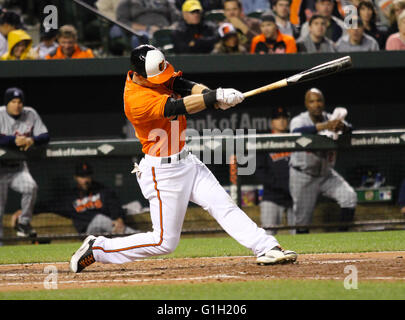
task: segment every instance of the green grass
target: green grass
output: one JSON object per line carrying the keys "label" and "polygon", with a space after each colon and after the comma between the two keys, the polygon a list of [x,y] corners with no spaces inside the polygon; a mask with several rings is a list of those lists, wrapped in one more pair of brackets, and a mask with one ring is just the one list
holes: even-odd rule
{"label": "green grass", "polygon": [[6,299],[11,300],[20,299],[59,300],[104,300],[108,299],[119,300],[242,300],[300,300],[304,299],[313,300],[376,300],[383,299],[390,300],[405,299],[405,287],[403,283],[362,282],[358,283],[358,289],[346,290],[343,285],[343,281],[275,280],[269,281],[258,281],[223,283],[170,285],[152,285],[117,287],[103,288],[90,288],[59,290],[47,290],[23,292],[14,292],[0,293],[0,300]]}
{"label": "green grass", "polygon": [[[335,300],[346,300],[405,299],[405,286],[403,282],[386,282],[380,281],[359,282],[358,290],[345,290],[342,281],[324,280],[272,280],[265,281],[255,281],[200,284],[144,285],[103,288],[91,288],[56,290],[48,290],[0,292],[0,300],[26,299],[81,300],[115,299],[122,300],[130,299],[145,300],[240,300],[303,299],[314,300],[320,299]],[[298,235],[280,235],[276,237],[283,247],[292,249],[302,254],[307,253],[323,253],[385,251],[396,251],[405,250],[404,231],[386,231],[382,232],[332,233]],[[79,247],[80,242],[59,244],[8,246],[0,247],[0,264],[10,264],[44,262],[58,262],[69,261],[71,254]],[[253,255],[250,251],[243,247],[230,237],[183,238],[175,252],[165,258],[220,256],[236,256]]]}
{"label": "green grass", "polygon": [[[283,247],[294,250],[301,254],[306,253],[366,252],[371,251],[394,251],[405,250],[404,231],[386,231],[382,232],[329,233],[298,235],[293,236],[289,235],[280,235],[276,237]],[[71,255],[80,246],[80,242],[70,243],[43,245],[32,245],[6,246],[0,247],[0,264],[26,263],[47,262],[56,262],[69,261]],[[223,237],[201,238],[183,238],[175,252],[167,256],[169,258],[217,256],[238,256],[251,255],[252,253],[227,235]]]}

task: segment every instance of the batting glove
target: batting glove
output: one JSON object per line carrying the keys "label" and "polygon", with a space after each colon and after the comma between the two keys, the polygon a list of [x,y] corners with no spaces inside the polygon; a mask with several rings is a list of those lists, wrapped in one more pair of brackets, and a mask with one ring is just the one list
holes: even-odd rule
{"label": "batting glove", "polygon": [[233,107],[237,104],[241,103],[244,99],[244,97],[242,93],[234,89],[228,89],[218,88],[216,92],[216,98],[218,102],[218,107],[223,110],[225,110],[231,107]]}

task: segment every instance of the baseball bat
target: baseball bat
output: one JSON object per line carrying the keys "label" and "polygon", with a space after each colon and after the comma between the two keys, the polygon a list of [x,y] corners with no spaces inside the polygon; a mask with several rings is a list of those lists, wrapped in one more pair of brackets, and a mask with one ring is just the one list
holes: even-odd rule
{"label": "baseball bat", "polygon": [[265,92],[296,84],[312,80],[329,75],[336,73],[349,68],[352,66],[352,61],[350,56],[346,56],[341,58],[327,62],[304,71],[284,79],[280,80],[259,88],[254,89],[250,91],[243,93],[245,98]]}

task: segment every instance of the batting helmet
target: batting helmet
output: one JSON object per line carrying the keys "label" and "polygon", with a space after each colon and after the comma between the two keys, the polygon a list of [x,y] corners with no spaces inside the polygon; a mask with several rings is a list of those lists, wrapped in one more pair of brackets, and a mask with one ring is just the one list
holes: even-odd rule
{"label": "batting helmet", "polygon": [[162,52],[156,48],[150,45],[141,45],[132,50],[131,55],[131,67],[133,71],[145,78],[152,83],[156,84],[160,84],[165,82],[171,78],[174,73],[174,69],[172,65],[168,62],[166,60]]}

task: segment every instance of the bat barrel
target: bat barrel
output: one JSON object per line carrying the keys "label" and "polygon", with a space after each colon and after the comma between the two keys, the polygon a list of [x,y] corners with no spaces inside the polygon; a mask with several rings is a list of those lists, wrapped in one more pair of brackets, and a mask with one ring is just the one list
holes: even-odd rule
{"label": "bat barrel", "polygon": [[350,68],[352,65],[352,60],[350,56],[347,56],[319,65],[287,78],[288,86],[293,84],[312,80],[328,75],[339,72],[346,69]]}

